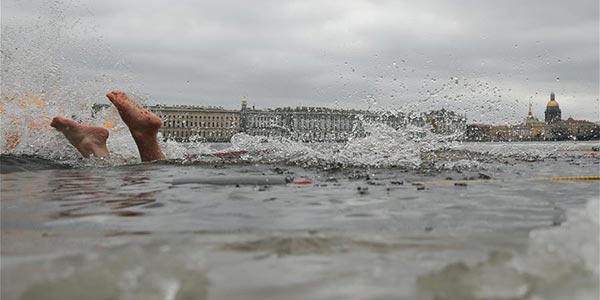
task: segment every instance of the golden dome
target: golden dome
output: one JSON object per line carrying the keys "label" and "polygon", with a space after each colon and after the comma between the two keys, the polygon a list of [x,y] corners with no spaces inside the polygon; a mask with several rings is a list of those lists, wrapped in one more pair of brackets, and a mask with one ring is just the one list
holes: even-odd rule
{"label": "golden dome", "polygon": [[559,107],[559,105],[557,101],[553,99],[554,100],[550,100],[547,105],[547,108],[555,107]]}
{"label": "golden dome", "polygon": [[547,108],[554,108],[554,107],[558,108],[559,106],[558,102],[555,99],[555,95],[553,91],[550,95],[550,100],[547,105]]}

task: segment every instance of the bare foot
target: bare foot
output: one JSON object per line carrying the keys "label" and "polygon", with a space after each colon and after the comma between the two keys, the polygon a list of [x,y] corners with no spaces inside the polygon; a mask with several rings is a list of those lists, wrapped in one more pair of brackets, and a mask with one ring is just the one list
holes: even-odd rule
{"label": "bare foot", "polygon": [[82,156],[87,158],[91,155],[98,157],[105,157],[109,156],[109,151],[106,145],[106,141],[109,135],[109,131],[101,127],[82,125],[72,120],[59,117],[55,117],[52,121],[50,125],[59,131],[62,132],[72,145],[80,152]]}
{"label": "bare foot", "polygon": [[165,157],[160,148],[157,138],[158,129],[163,125],[161,119],[149,111],[145,109],[139,104],[124,93],[117,91],[113,91],[106,95],[110,101],[114,104],[123,120],[128,127],[137,145],[140,155],[142,161],[151,161],[164,159]]}

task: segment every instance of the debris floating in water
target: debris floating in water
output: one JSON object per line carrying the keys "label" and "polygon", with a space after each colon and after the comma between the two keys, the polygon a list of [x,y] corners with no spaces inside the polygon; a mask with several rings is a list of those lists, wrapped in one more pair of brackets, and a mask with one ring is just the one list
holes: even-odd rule
{"label": "debris floating in water", "polygon": [[182,178],[176,179],[172,181],[172,185],[195,184],[227,185],[284,185],[293,181],[293,178],[289,177],[281,176],[255,176],[247,177],[237,176],[229,177],[220,176],[216,177],[206,177],[186,178]]}
{"label": "debris floating in water", "polygon": [[291,183],[293,184],[304,185],[312,184],[313,182],[310,180],[305,179],[301,179],[301,180],[292,181]]}

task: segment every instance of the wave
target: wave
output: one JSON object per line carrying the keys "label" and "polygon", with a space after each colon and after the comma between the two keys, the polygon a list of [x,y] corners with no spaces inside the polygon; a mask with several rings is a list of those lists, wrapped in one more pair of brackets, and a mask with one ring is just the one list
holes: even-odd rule
{"label": "wave", "polygon": [[424,293],[439,300],[498,299],[559,299],[590,300],[599,298],[599,216],[600,208],[598,199],[590,199],[585,207],[568,211],[567,222],[558,227],[534,230],[530,234],[526,250],[521,253],[491,252],[487,260],[472,266],[459,262],[450,264],[438,271],[420,277],[417,282]]}

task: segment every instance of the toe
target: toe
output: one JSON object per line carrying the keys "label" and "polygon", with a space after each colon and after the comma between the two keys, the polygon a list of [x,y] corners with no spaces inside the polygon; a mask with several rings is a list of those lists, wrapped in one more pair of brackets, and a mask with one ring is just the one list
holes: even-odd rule
{"label": "toe", "polygon": [[53,126],[51,127],[57,128],[58,125],[59,127],[59,117],[54,117],[56,118],[53,118],[50,124],[50,126]]}
{"label": "toe", "polygon": [[65,127],[67,119],[65,119],[61,117],[55,117],[51,120],[53,121],[50,123],[51,126],[57,129],[60,129]]}
{"label": "toe", "polygon": [[114,103],[117,99],[118,92],[114,91],[112,91],[108,93],[107,92],[106,96],[110,101]]}
{"label": "toe", "polygon": [[112,91],[106,95],[109,100],[115,105],[117,106],[121,105],[121,106],[126,104],[128,99],[127,95],[125,93],[118,91]]}

